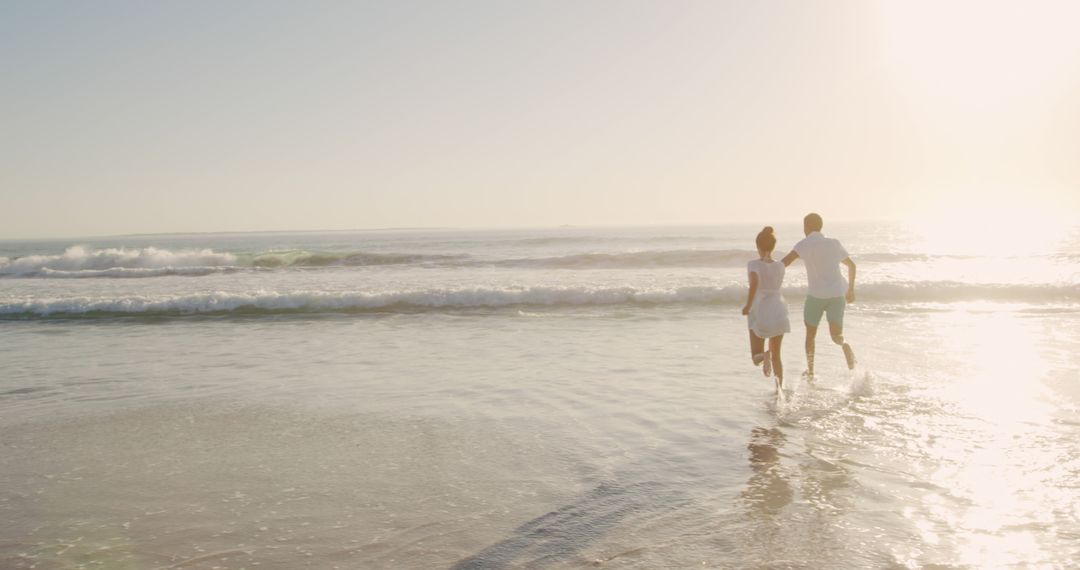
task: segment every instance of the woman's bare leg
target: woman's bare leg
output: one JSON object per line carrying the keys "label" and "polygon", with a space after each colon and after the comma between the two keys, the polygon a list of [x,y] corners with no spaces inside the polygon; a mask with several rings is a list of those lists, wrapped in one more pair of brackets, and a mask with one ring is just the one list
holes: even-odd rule
{"label": "woman's bare leg", "polygon": [[769,352],[772,363],[772,370],[778,381],[780,387],[783,387],[783,368],[781,356],[781,348],[783,337],[783,335],[779,335],[769,339]]}
{"label": "woman's bare leg", "polygon": [[765,348],[765,340],[755,335],[753,331],[749,331],[750,341],[750,349],[752,360],[755,366],[761,365],[766,357]]}

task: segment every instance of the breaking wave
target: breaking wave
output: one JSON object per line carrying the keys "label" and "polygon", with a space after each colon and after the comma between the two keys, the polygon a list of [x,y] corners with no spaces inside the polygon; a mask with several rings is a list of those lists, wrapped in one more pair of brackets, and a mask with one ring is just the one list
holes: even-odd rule
{"label": "breaking wave", "polygon": [[237,262],[236,256],[230,253],[219,253],[209,249],[173,251],[151,247],[143,248],[116,248],[94,249],[83,246],[71,246],[59,255],[30,255],[11,259],[0,256],[0,275],[13,276],[68,276],[75,272],[96,272],[104,276],[111,276],[101,272],[120,270],[173,269],[192,269],[234,266]]}
{"label": "breaking wave", "polygon": [[[756,256],[756,252],[738,249],[690,249],[634,251],[611,253],[578,253],[549,257],[530,257],[503,259],[478,258],[467,254],[356,252],[315,252],[303,250],[289,250],[242,253],[219,252],[211,249],[173,250],[154,248],[110,248],[96,249],[83,246],[71,246],[60,255],[31,255],[13,258],[0,257],[0,277],[18,278],[131,278],[179,275],[200,276],[229,271],[301,268],[308,269],[339,267],[397,266],[436,267],[490,267],[563,270],[660,268],[671,267],[740,267]],[[867,262],[895,262],[930,261],[934,256],[902,253],[865,253],[856,257]]]}
{"label": "breaking wave", "polygon": [[643,290],[630,287],[610,288],[542,287],[496,288],[425,289],[395,291],[323,292],[319,291],[230,293],[222,292],[177,296],[153,297],[38,299],[0,302],[0,317],[40,317],[56,315],[194,314],[239,312],[244,313],[414,311],[448,309],[494,308],[512,306],[566,306],[693,303],[723,302],[745,292],[742,287],[688,287],[671,290]]}
{"label": "breaking wave", "polygon": [[271,251],[254,254],[219,252],[209,249],[175,251],[151,247],[143,248],[110,248],[96,249],[83,246],[71,246],[59,255],[31,255],[14,258],[0,257],[0,277],[62,278],[130,278],[175,275],[197,276],[248,269],[265,269],[295,267],[308,268],[319,267],[424,264],[461,262],[469,257],[464,255],[436,255],[357,252],[341,253],[318,253],[301,250]]}
{"label": "breaking wave", "polygon": [[238,271],[238,268],[227,266],[218,267],[208,266],[193,266],[191,267],[138,268],[117,267],[98,270],[78,270],[74,271],[56,270],[45,268],[32,274],[38,277],[60,279],[111,278],[134,278],[157,277],[175,275],[196,277],[219,273],[232,273]]}
{"label": "breaking wave", "polygon": [[[653,289],[626,287],[599,288],[542,286],[532,287],[491,287],[339,292],[315,291],[229,293],[219,292],[169,296],[89,297],[13,299],[0,301],[0,319],[29,319],[47,317],[227,314],[247,315],[297,313],[413,312],[538,306],[545,307],[699,305],[703,304],[732,305],[743,302],[746,294],[745,285],[726,285]],[[859,301],[869,303],[942,303],[985,300],[1006,302],[1074,304],[1080,302],[1080,285],[1047,286],[973,285],[947,282],[865,284],[858,289]],[[788,301],[800,299],[806,292],[800,288],[787,288]],[[793,302],[789,310],[798,311]]]}

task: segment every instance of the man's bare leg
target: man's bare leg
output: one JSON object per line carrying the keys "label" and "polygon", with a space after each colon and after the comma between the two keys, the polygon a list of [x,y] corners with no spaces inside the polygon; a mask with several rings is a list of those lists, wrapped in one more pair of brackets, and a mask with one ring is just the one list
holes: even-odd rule
{"label": "man's bare leg", "polygon": [[805,375],[809,380],[813,380],[814,376],[815,337],[816,338],[817,327],[815,326],[806,325],[806,333],[805,348],[807,365],[807,369]]}
{"label": "man's bare leg", "polygon": [[837,325],[829,322],[830,334],[833,342],[841,347],[847,364],[848,368],[852,370],[855,368],[856,361],[854,353],[849,344],[845,342],[843,334],[842,325]]}

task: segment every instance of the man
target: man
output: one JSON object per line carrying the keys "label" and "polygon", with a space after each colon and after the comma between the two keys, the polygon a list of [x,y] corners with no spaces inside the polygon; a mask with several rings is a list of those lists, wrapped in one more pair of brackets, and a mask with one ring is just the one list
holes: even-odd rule
{"label": "man", "polygon": [[[854,293],[856,266],[838,240],[825,237],[821,232],[823,225],[822,217],[814,212],[804,217],[804,233],[806,237],[795,245],[792,251],[783,258],[782,263],[786,267],[799,258],[803,259],[807,269],[808,283],[808,294],[804,307],[804,320],[806,327],[806,338],[805,345],[807,364],[806,376],[811,380],[814,376],[815,337],[823,314],[827,317],[832,341],[841,347],[849,369],[854,369],[855,357],[852,349],[843,337],[843,319],[846,303],[855,302]],[[848,278],[846,283],[840,271],[840,263],[848,267]]]}

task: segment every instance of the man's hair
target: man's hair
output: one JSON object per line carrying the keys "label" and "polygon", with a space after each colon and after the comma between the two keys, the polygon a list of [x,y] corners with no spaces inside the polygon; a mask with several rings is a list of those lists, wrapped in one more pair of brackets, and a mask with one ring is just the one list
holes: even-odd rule
{"label": "man's hair", "polygon": [[804,227],[810,231],[820,231],[823,227],[823,221],[821,216],[816,213],[809,213],[804,218]]}

